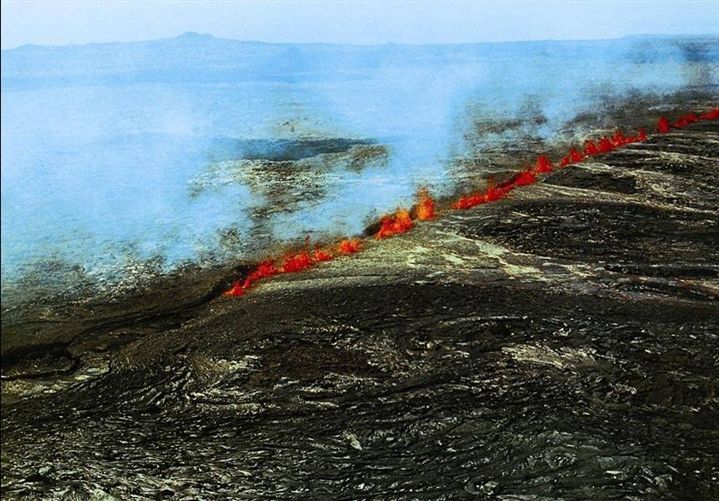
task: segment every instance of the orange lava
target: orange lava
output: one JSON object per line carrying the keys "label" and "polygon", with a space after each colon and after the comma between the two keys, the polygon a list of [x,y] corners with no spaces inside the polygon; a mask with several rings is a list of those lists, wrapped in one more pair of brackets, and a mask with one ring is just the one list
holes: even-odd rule
{"label": "orange lava", "polygon": [[526,170],[521,172],[514,177],[510,183],[513,186],[523,186],[535,183],[537,179],[534,173]]}
{"label": "orange lava", "polygon": [[625,137],[621,130],[617,130],[613,136],[612,138],[612,142],[615,147],[620,147],[624,145],[628,144],[629,141],[627,137]]}
{"label": "orange lava", "polygon": [[246,285],[248,286],[257,281],[264,278],[280,273],[280,270],[276,268],[274,260],[267,260],[260,263],[248,276],[246,280]]}
{"label": "orange lava", "polygon": [[375,236],[376,239],[382,239],[390,237],[394,235],[404,233],[410,230],[414,225],[409,212],[403,208],[398,208],[396,212],[393,214],[383,216],[380,229]]}
{"label": "orange lava", "polygon": [[421,188],[418,192],[418,200],[415,211],[417,219],[423,221],[432,220],[435,216],[435,203],[426,188]]}
{"label": "orange lava", "polygon": [[671,127],[669,121],[666,117],[661,117],[658,119],[657,126],[657,132],[662,133],[667,133],[669,132]]}
{"label": "orange lava", "polygon": [[599,152],[602,153],[612,152],[615,147],[611,140],[610,139],[606,137],[602,137],[599,141]]}
{"label": "orange lava", "polygon": [[282,270],[277,269],[273,260],[265,260],[256,266],[247,276],[243,282],[235,281],[230,289],[224,293],[227,295],[234,296],[243,296],[249,288],[251,288],[254,283],[264,278],[275,275],[281,272]]}
{"label": "orange lava", "polygon": [[583,154],[579,152],[576,148],[571,148],[565,157],[563,157],[560,163],[560,167],[565,167],[572,164],[581,162],[585,158]]}
{"label": "orange lava", "polygon": [[314,257],[315,261],[320,262],[325,262],[330,260],[333,259],[333,255],[327,251],[320,249],[317,245],[314,253]]}
{"label": "orange lava", "polygon": [[[536,175],[551,172],[553,168],[552,163],[544,154],[537,158],[534,167],[520,172],[508,181],[495,187],[490,183],[486,192],[478,192],[462,196],[452,205],[452,209],[468,209],[478,205],[499,200],[503,198],[516,187],[532,184],[537,181]],[[603,137],[596,141],[589,139],[585,141],[583,149],[571,148],[567,154],[560,160],[559,166],[564,167],[581,162],[588,157],[604,153],[610,152],[619,147],[628,144],[647,140],[646,129],[640,129],[636,135],[626,137],[620,129],[616,131],[611,138]],[[714,117],[714,111],[701,116]],[[685,118],[686,121],[692,118]]]}
{"label": "orange lava", "polygon": [[591,140],[586,140],[585,143],[584,150],[584,154],[587,156],[591,156],[596,155],[600,153],[600,151],[598,147],[595,142]]}
{"label": "orange lava", "polygon": [[233,296],[235,297],[242,296],[246,293],[246,289],[240,281],[234,281],[232,287],[225,292],[224,294],[228,296]]}
{"label": "orange lava", "polygon": [[285,260],[282,267],[282,271],[285,273],[292,273],[301,271],[308,268],[312,266],[313,262],[310,256],[305,250],[301,252],[293,255],[288,256]]}
{"label": "orange lava", "polygon": [[[281,273],[290,273],[302,271],[320,262],[332,260],[337,255],[316,245],[313,253],[303,251],[287,256],[279,268],[272,259],[261,262],[248,274],[244,281],[234,281],[231,287],[224,294],[230,296],[243,296],[259,280]],[[537,181],[537,175],[552,172],[553,165],[546,155],[540,155],[533,166],[516,174],[513,178],[495,186],[491,180],[484,192],[476,192],[460,197],[451,207],[455,209],[468,209],[481,204],[493,202],[503,199],[515,188],[532,184]],[[562,167],[581,162],[588,157],[609,152],[624,145],[647,140],[646,129],[640,129],[636,135],[626,136],[618,129],[610,138],[604,137],[597,140],[587,140],[581,150],[572,147],[558,164]],[[382,218],[380,228],[374,238],[381,239],[409,231],[414,225],[410,212],[400,207],[395,213],[386,215]],[[665,116],[658,119],[656,132],[667,133],[673,128],[680,128],[702,120],[719,120],[719,107],[701,114],[689,113],[681,116],[672,124]],[[417,195],[417,203],[413,209],[414,216],[421,221],[432,219],[436,216],[436,205],[426,188],[421,188]],[[362,250],[362,241],[357,238],[343,239],[337,246],[336,253],[343,255],[352,255]]]}
{"label": "orange lava", "polygon": [[583,154],[576,149],[575,148],[571,148],[569,154],[570,159],[572,163],[577,163],[582,162],[585,158]]}
{"label": "orange lava", "polygon": [[484,203],[494,202],[503,199],[515,186],[515,181],[517,177],[503,184],[496,186],[490,181],[486,192],[479,192],[463,196],[456,202],[452,206],[453,209],[468,209]]}
{"label": "orange lava", "polygon": [[476,206],[486,202],[485,194],[481,193],[473,193],[475,194],[466,195],[459,198],[452,206],[453,209],[468,209]]}
{"label": "orange lava", "polygon": [[693,113],[689,113],[684,115],[683,115],[677,119],[673,125],[676,128],[682,128],[692,123],[696,123],[699,119],[697,115]]}
{"label": "orange lava", "polygon": [[508,183],[498,186],[494,186],[490,185],[487,190],[484,196],[484,200],[487,202],[494,202],[502,199],[514,188],[514,184],[510,183]]}
{"label": "orange lava", "polygon": [[348,255],[355,254],[361,250],[362,244],[359,239],[343,239],[338,246],[338,250],[341,254]]}
{"label": "orange lava", "polygon": [[719,119],[719,108],[715,108],[708,112],[703,114],[698,117],[701,120],[715,120]]}
{"label": "orange lava", "polygon": [[552,166],[551,162],[546,155],[541,155],[537,158],[534,169],[534,172],[540,174],[544,173],[548,173],[552,171]]}

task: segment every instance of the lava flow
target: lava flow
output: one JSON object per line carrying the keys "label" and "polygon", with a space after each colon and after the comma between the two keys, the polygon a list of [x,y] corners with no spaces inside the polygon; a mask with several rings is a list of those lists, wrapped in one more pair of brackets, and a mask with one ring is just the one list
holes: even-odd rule
{"label": "lava flow", "polygon": [[534,173],[538,174],[547,173],[551,172],[553,169],[552,164],[546,155],[541,155],[537,158],[534,169]]}
{"label": "lava flow", "polygon": [[314,257],[315,261],[320,262],[325,262],[330,260],[333,259],[333,255],[327,251],[320,249],[319,246],[316,246],[314,254]]}
{"label": "lava flow", "polygon": [[701,120],[715,120],[719,119],[719,108],[716,108],[712,110],[699,116],[700,121]]}
{"label": "lava flow", "polygon": [[276,269],[274,260],[267,260],[262,262],[250,272],[244,281],[235,281],[232,286],[225,294],[231,296],[242,296],[251,287],[253,283],[261,279],[280,273],[281,270]]}
{"label": "lava flow", "polygon": [[485,192],[479,192],[467,195],[462,197],[456,202],[452,206],[453,209],[468,209],[476,206],[482,204],[497,201],[503,198],[512,190],[514,186],[511,181],[495,187],[491,179]]}
{"label": "lava flow", "polygon": [[[352,255],[362,250],[362,240],[355,238],[341,240],[336,248],[336,254],[316,246],[313,253],[304,251],[286,256],[281,265],[277,266],[274,260],[263,261],[252,270],[243,281],[235,281],[225,294],[231,296],[242,296],[259,280],[281,273],[292,273],[302,271],[322,262],[334,259],[336,255]],[[540,154],[533,166],[519,172],[507,181],[496,185],[490,180],[485,191],[472,193],[461,197],[450,207],[454,209],[468,209],[481,204],[493,202],[503,199],[515,188],[532,184],[538,181],[538,175],[552,172],[554,168],[548,157]],[[414,225],[414,219],[424,221],[434,219],[436,209],[435,202],[426,188],[421,188],[417,194],[417,201],[411,212],[403,208],[399,208],[392,214],[385,215],[380,222],[380,228],[374,236],[379,240],[410,231]],[[636,135],[625,136],[621,130],[616,130],[612,136],[586,140],[583,147],[579,149],[572,147],[559,163],[558,167],[566,167],[583,161],[587,158],[610,152],[628,144],[645,141],[647,137],[646,129],[640,129]],[[719,120],[719,107],[702,114],[688,113],[679,117],[672,123],[665,117],[660,117],[657,122],[657,132],[663,134],[703,120]]]}
{"label": "lava flow", "polygon": [[423,187],[418,192],[418,201],[415,207],[416,218],[421,221],[425,221],[433,219],[435,216],[435,203],[428,190]]}
{"label": "lava flow", "polygon": [[525,170],[517,174],[513,179],[511,184],[514,186],[524,186],[535,183],[537,179],[535,174],[531,171]]}
{"label": "lava flow", "polygon": [[571,148],[569,152],[562,159],[560,163],[560,167],[565,167],[572,164],[581,162],[585,157],[584,155],[574,148]]}
{"label": "lava flow", "polygon": [[606,137],[602,137],[599,141],[599,154],[603,153],[607,153],[613,151],[615,147],[613,143],[610,139]]}
{"label": "lava flow", "polygon": [[678,128],[682,128],[690,124],[698,121],[699,119],[697,115],[693,113],[689,113],[678,118],[673,125],[673,127]]}
{"label": "lava flow", "polygon": [[227,290],[224,294],[228,296],[235,296],[235,297],[244,295],[246,291],[246,289],[240,281],[235,281],[230,289]]}
{"label": "lava flow", "polygon": [[657,123],[657,131],[660,133],[668,133],[670,130],[671,126],[669,120],[665,117],[660,117]]}
{"label": "lava flow", "polygon": [[341,254],[348,255],[354,254],[360,251],[362,246],[360,239],[343,239],[338,246],[338,250]]}
{"label": "lava flow", "polygon": [[660,117],[657,123],[657,132],[662,133],[668,133],[673,128],[680,129],[702,120],[715,120],[719,119],[719,108],[714,108],[708,112],[698,115],[692,112],[686,114],[681,116],[675,121],[672,123],[665,117]]}
{"label": "lava flow", "polygon": [[381,227],[374,237],[377,239],[382,239],[390,237],[394,235],[404,233],[410,230],[414,225],[411,217],[409,211],[403,208],[398,208],[394,214],[389,214],[382,217],[381,222]]}
{"label": "lava flow", "polygon": [[285,273],[292,273],[301,271],[308,268],[314,264],[310,256],[307,252],[303,251],[303,252],[288,256],[285,260],[282,267],[282,271]]}
{"label": "lava flow", "polygon": [[592,156],[596,155],[600,153],[600,151],[598,147],[595,142],[591,140],[587,140],[585,143],[584,150],[584,154],[587,156]]}

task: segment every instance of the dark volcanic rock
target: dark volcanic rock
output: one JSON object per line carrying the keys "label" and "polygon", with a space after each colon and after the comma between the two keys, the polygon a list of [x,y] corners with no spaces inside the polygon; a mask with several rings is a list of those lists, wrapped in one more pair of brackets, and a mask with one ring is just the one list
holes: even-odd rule
{"label": "dark volcanic rock", "polygon": [[113,317],[109,306],[56,325],[35,324],[36,344],[24,349],[17,328],[31,329],[17,312],[13,340],[3,354],[3,402],[2,492],[6,498],[198,498],[395,499],[400,498],[595,499],[617,498],[714,499],[719,498],[719,403],[717,399],[719,338],[717,192],[719,130],[717,124],[700,124],[556,173],[501,202],[464,212],[450,212],[402,237],[371,243],[361,255],[328,263],[306,273],[272,278],[241,299],[220,298],[215,274],[150,297],[153,301]]}

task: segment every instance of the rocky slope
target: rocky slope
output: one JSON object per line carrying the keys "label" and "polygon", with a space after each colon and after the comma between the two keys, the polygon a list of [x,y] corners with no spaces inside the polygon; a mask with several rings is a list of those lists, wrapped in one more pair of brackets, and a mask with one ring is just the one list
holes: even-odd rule
{"label": "rocky slope", "polygon": [[[719,356],[719,213],[719,124],[706,121],[555,173],[497,203],[445,214],[405,235],[370,244],[362,254],[329,262],[305,273],[273,277],[240,299],[220,296],[231,270],[205,271],[179,283],[169,280],[114,315],[112,304],[68,305],[77,314],[28,322],[12,311],[3,320],[15,333],[3,346],[2,494],[7,498],[141,498],[452,499],[468,497],[508,499],[580,499],[613,498],[711,499],[719,497]],[[33,346],[14,341],[33,330],[50,332]]]}

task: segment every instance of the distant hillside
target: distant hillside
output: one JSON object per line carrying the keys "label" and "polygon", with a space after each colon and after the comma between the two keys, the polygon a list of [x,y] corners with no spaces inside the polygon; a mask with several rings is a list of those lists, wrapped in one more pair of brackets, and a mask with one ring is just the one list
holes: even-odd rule
{"label": "distant hillside", "polygon": [[636,62],[663,60],[719,61],[719,36],[668,37],[646,36],[600,41],[560,41],[469,44],[457,45],[387,45],[365,46],[327,44],[276,44],[230,40],[194,33],[187,33],[175,38],[143,42],[53,46],[28,45],[2,52],[2,81],[4,90],[29,87],[164,81],[304,80],[308,79],[349,78],[368,70],[384,67],[410,66],[416,62],[436,61],[447,65],[485,59],[510,59],[518,52],[544,54],[555,51],[566,53],[568,64],[573,60],[629,58]]}

